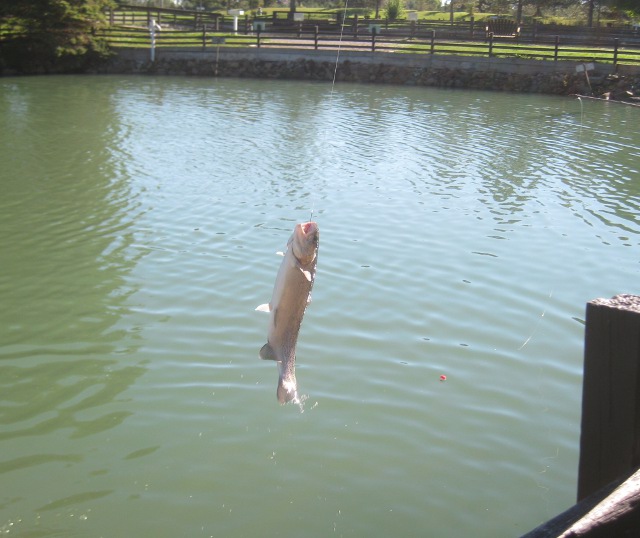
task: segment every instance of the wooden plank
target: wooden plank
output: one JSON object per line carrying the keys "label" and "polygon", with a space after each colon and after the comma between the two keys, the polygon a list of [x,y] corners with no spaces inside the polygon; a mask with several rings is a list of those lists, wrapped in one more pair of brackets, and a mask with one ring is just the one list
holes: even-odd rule
{"label": "wooden plank", "polygon": [[625,480],[621,478],[609,484],[597,492],[584,499],[566,511],[521,537],[523,538],[607,538],[636,537],[640,526],[640,471],[636,471],[633,475]]}
{"label": "wooden plank", "polygon": [[606,498],[618,487],[623,483],[623,479],[618,479],[599,490],[552,519],[540,525],[520,538],[556,538],[572,525],[579,521],[588,513]]}
{"label": "wooden plank", "polygon": [[630,295],[619,295],[610,299],[597,299],[587,304],[586,317],[582,415],[578,485],[578,500],[584,499],[620,476],[627,475],[640,465],[640,296]]}
{"label": "wooden plank", "polygon": [[581,538],[637,537],[640,529],[640,470],[637,471],[610,495],[601,502],[582,518],[561,534],[559,538]]}

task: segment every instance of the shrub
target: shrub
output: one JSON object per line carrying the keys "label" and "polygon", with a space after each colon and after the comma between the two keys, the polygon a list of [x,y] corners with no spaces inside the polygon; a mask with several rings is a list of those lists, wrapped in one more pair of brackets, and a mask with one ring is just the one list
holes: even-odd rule
{"label": "shrub", "polygon": [[390,20],[396,20],[404,16],[404,11],[403,0],[387,0],[386,9],[386,17]]}

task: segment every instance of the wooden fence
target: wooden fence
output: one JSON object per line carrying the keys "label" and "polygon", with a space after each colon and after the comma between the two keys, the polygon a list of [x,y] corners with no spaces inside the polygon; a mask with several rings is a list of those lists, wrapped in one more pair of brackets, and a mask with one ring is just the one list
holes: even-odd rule
{"label": "wooden fence", "polygon": [[[521,40],[495,38],[491,35],[474,40],[454,39],[440,36],[437,31],[417,28],[385,30],[384,26],[372,23],[366,26],[354,25],[343,26],[342,35],[337,27],[323,28],[319,25],[300,24],[269,27],[258,22],[240,25],[238,32],[234,33],[223,20],[218,20],[210,27],[203,25],[200,30],[180,29],[166,25],[154,33],[155,47],[167,50],[206,50],[213,47],[255,47],[259,48],[334,49],[395,53],[448,54],[491,57],[514,57],[552,61],[567,60],[579,63],[588,62],[640,64],[640,46],[621,42],[618,38],[596,45],[572,45],[560,36],[539,37],[535,43],[526,43]],[[108,28],[103,35],[112,46],[151,47],[150,30],[143,26],[115,25]]]}
{"label": "wooden fence", "polygon": [[[99,33],[114,47],[129,47],[152,48],[167,50],[205,50],[215,47],[238,47],[354,50],[376,52],[523,58],[553,61],[567,60],[578,63],[597,62],[619,64],[640,64],[640,35],[632,28],[607,28],[585,29],[577,33],[574,27],[561,27],[556,34],[550,34],[539,27],[522,27],[517,39],[487,33],[484,25],[472,19],[450,23],[439,21],[396,21],[368,19],[360,16],[329,18],[336,14],[318,12],[297,14],[302,20],[292,21],[287,11],[275,11],[269,16],[242,17],[236,21],[237,28],[235,32],[233,17],[219,13],[163,8],[148,8],[124,5],[108,12],[108,26]],[[0,35],[0,41],[11,39],[12,35],[5,33]],[[155,30],[150,31],[152,20]]]}
{"label": "wooden fence", "polygon": [[[474,16],[464,16],[452,22],[426,19],[412,21],[404,20],[375,19],[356,14],[346,18],[342,12],[298,12],[295,16],[304,18],[294,24],[289,10],[275,10],[269,15],[261,15],[256,12],[246,13],[242,18],[240,26],[245,33],[257,21],[270,30],[277,28],[294,30],[300,26],[307,27],[318,26],[321,32],[343,28],[350,32],[366,29],[373,24],[379,27],[387,34],[397,32],[403,34],[436,31],[439,37],[453,38],[463,40],[487,38],[486,28],[492,23],[490,19],[476,20]],[[233,19],[230,15],[205,11],[193,11],[178,9],[120,5],[117,9],[109,11],[109,20],[111,25],[147,25],[152,18],[159,24],[165,24],[182,29],[201,30],[204,25],[217,31],[230,27]],[[536,22],[520,25],[520,41],[534,43],[539,40],[547,40],[559,35],[565,44],[585,44],[589,46],[608,45],[616,38],[623,43],[640,45],[640,31],[637,26],[628,25],[587,27],[543,24]]]}

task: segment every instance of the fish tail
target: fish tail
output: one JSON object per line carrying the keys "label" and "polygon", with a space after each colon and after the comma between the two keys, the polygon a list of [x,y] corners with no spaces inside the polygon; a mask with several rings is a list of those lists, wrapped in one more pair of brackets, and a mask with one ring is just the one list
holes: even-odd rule
{"label": "fish tail", "polygon": [[286,379],[280,375],[277,390],[277,396],[279,403],[284,404],[292,401],[295,403],[299,401],[297,393],[297,384],[295,378],[288,378]]}

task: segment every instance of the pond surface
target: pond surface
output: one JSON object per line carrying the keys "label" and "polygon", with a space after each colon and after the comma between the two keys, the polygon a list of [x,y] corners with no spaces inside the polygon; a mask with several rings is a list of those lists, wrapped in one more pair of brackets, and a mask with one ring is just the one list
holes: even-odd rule
{"label": "pond surface", "polygon": [[[567,98],[379,86],[295,82],[211,79],[92,76],[0,79],[0,259],[0,533],[21,536],[350,536],[513,537],[526,532],[575,503],[578,462],[585,303],[593,298],[640,292],[640,139],[637,109]],[[266,339],[268,317],[253,308],[269,300],[283,248],[296,222],[308,220],[312,210],[321,231],[317,277],[298,343],[297,375],[302,404],[278,405],[276,365],[257,356]]]}

